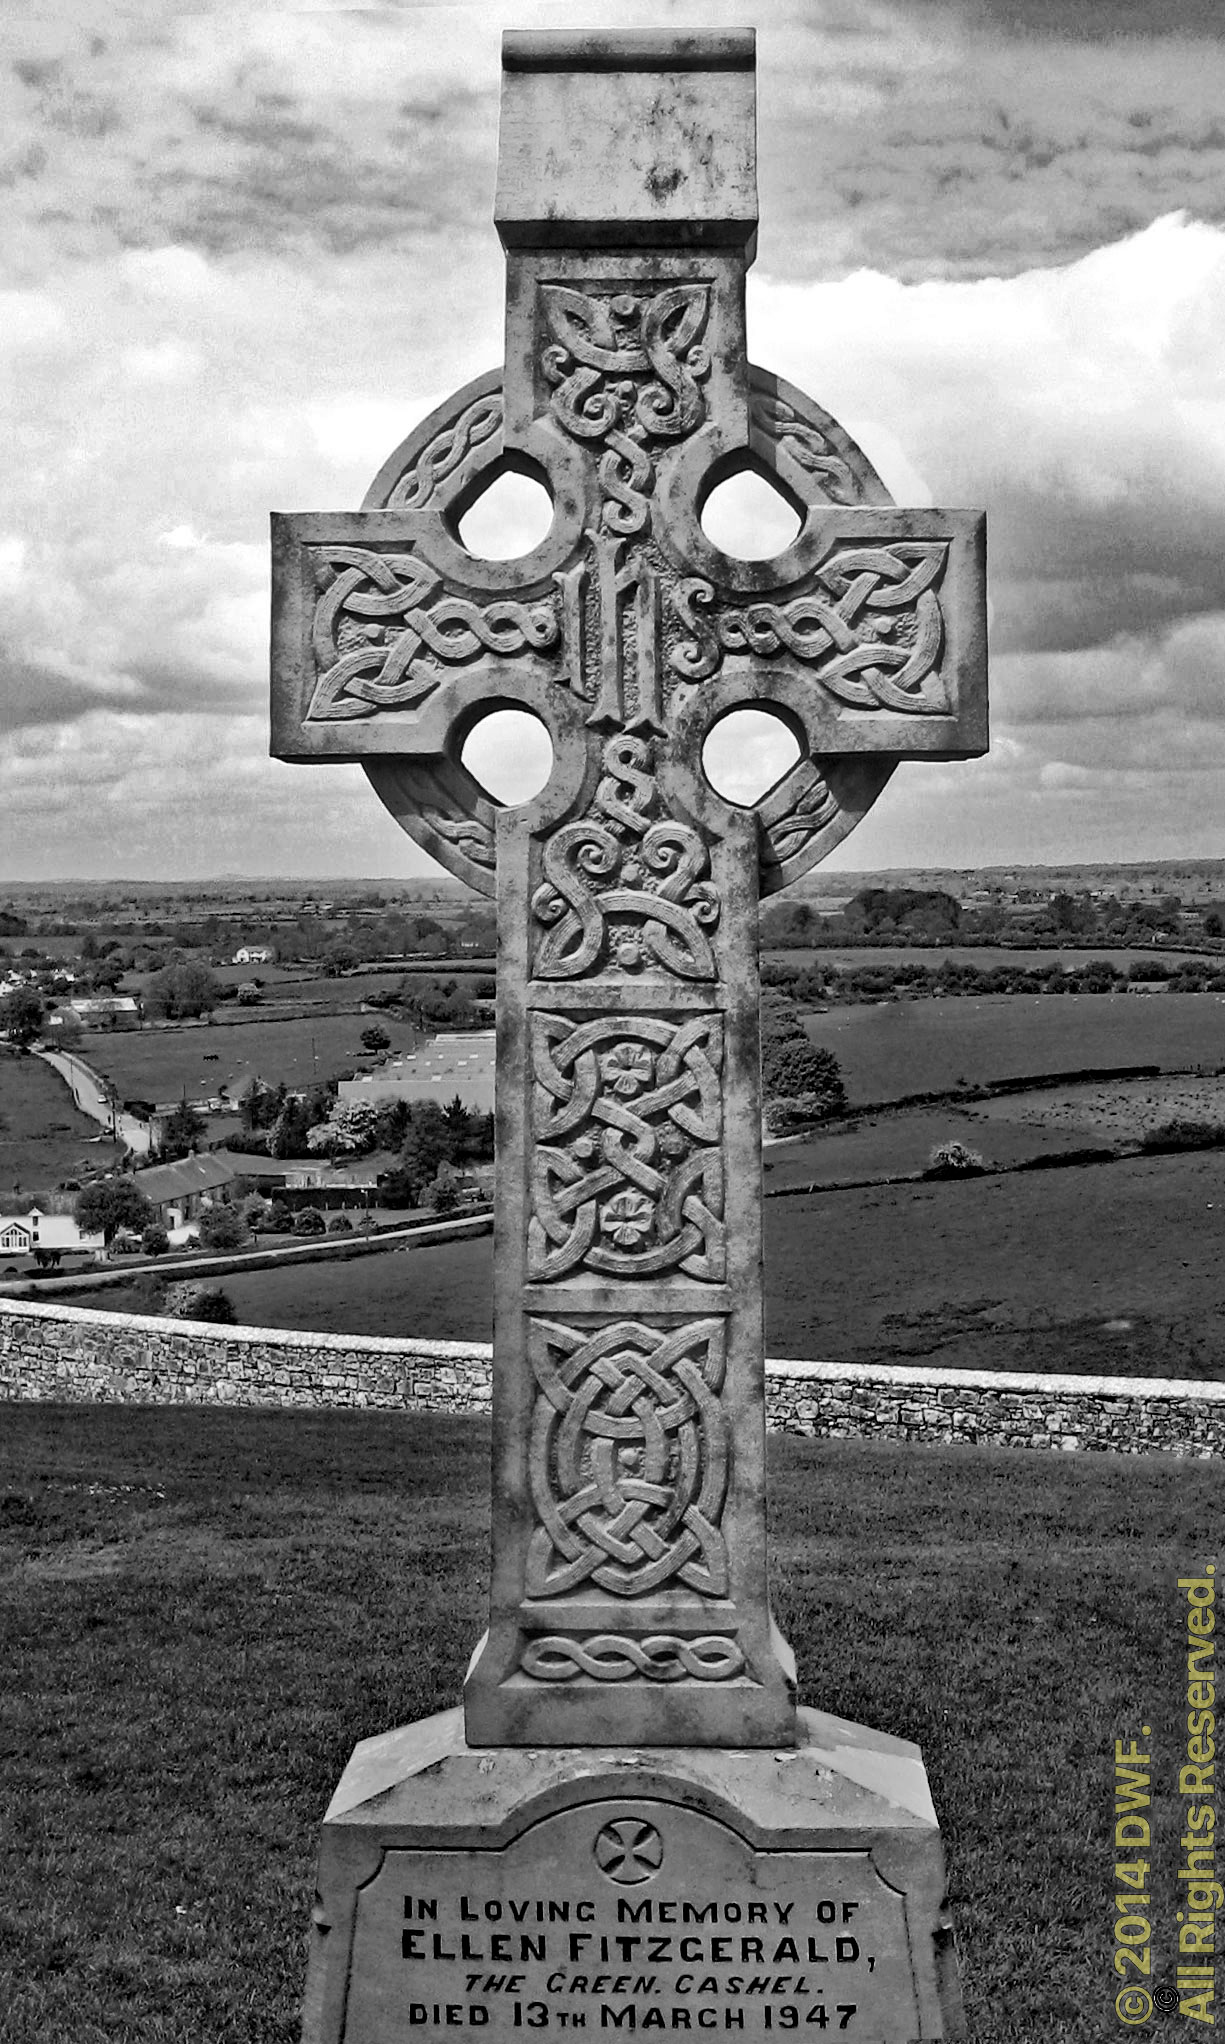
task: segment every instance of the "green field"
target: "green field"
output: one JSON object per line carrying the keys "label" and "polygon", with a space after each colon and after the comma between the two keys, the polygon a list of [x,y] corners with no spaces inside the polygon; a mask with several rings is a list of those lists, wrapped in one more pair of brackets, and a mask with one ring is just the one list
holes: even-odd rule
{"label": "green field", "polygon": [[[6,1762],[0,1773],[0,2037],[4,2044],[289,2044],[296,2039],[319,1818],[355,1740],[453,1704],[485,1610],[488,1426],[433,1416],[289,1415],[12,1406],[0,1431],[0,1595],[7,1664],[0,1706]],[[1175,1578],[1202,1570],[1225,1507],[1219,1464],[782,1440],[770,1443],[774,1603],[797,1652],[802,1701],[920,1743],[944,1833],[970,2036],[976,2044],[1090,2043],[1122,2035],[1113,2013],[1113,1745],[1151,1723],[1155,1757],[1151,1894],[1155,1983],[1174,1980],[1185,1609]]]}
{"label": "green field", "polygon": [[[780,1358],[1215,1381],[1225,1378],[1225,1324],[1220,1311],[1221,1270],[1225,1265],[1225,1151],[1128,1159],[1113,1164],[967,1180],[820,1192],[766,1200],[766,1352]],[[240,1322],[249,1325],[406,1338],[488,1341],[491,1337],[493,1245],[485,1238],[402,1249],[356,1260],[253,1271],[223,1279]],[[126,1293],[119,1288],[72,1295],[71,1304],[122,1312]]]}
{"label": "green field", "polygon": [[1024,1075],[1152,1063],[1167,1069],[1225,1066],[1225,996],[1219,994],[1134,994],[947,997],[839,1007],[804,1018],[809,1037],[837,1055],[852,1102],[884,1101],[915,1093]]}
{"label": "green field", "polygon": [[100,1127],[76,1108],[67,1084],[37,1058],[0,1049],[0,1212],[27,1210],[32,1193],[53,1188],[63,1178],[80,1176],[82,1169],[96,1170],[118,1158],[122,1146],[98,1140]]}
{"label": "green field", "polygon": [[83,1038],[78,1053],[116,1084],[122,1097],[162,1102],[177,1099],[185,1089],[190,1099],[215,1092],[221,1084],[255,1074],[269,1085],[284,1080],[291,1088],[301,1088],[372,1061],[361,1045],[361,1031],[377,1021],[390,1037],[393,1052],[411,1050],[420,1037],[410,1024],[387,1015],[321,1013],[318,1017],[289,1020],[256,1020],[240,1023],[219,1022],[125,1032],[101,1032]]}

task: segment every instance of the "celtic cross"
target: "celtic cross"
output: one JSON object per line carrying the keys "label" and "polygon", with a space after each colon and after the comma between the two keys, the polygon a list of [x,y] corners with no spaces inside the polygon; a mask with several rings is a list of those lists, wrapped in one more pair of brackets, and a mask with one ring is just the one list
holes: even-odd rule
{"label": "celtic cross", "polygon": [[[766,1585],[757,900],[811,868],[855,825],[902,757],[973,757],[986,745],[983,518],[972,512],[896,509],[861,451],[822,409],[746,359],[743,293],[756,230],[753,33],[745,32],[677,36],[507,35],[496,217],[507,258],[506,367],[464,387],[395,450],[357,513],[285,515],[274,519],[274,753],[288,760],[358,761],[401,827],[454,874],[497,899],[498,969],[492,1584],[490,1622],[464,1687],[470,1745],[787,1745],[794,1737],[794,1663],[770,1616]],[[701,766],[705,736],[732,708],[769,705],[798,741],[800,759],[753,808],[717,796]],[[528,806],[500,810],[463,765],[463,746],[477,720],[498,706],[530,710],[552,736],[552,778]],[[770,480],[801,521],[794,543],[768,561],[737,561],[714,547],[700,521],[712,489],[746,468]],[[459,523],[493,478],[510,468],[541,480],[554,505],[548,537],[518,561],[478,560],[463,547]]]}

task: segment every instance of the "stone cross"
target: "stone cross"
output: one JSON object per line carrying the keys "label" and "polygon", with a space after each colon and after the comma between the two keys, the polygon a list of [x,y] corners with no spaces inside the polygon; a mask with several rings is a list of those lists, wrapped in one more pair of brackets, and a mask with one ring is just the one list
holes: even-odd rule
{"label": "stone cross", "polygon": [[[976,512],[896,509],[861,451],[817,404],[746,359],[744,297],[756,226],[753,34],[506,35],[496,219],[507,258],[505,366],[458,391],[390,456],[359,511],[274,518],[274,754],[295,761],[358,761],[403,829],[453,873],[497,900],[498,968],[492,1577],[490,1619],[464,1687],[469,1746],[788,1746],[796,1738],[793,1658],[770,1619],[766,1580],[757,902],[819,862],[867,810],[900,758],[966,758],[986,750],[984,520]],[[799,762],[752,808],[719,798],[702,769],[705,736],[730,710],[770,707],[799,742]],[[531,711],[551,735],[552,778],[528,806],[499,810],[463,766],[462,747],[480,717],[505,706]],[[769,480],[801,519],[797,538],[773,560],[746,562],[720,553],[702,530],[703,503],[719,483],[745,469]],[[552,529],[532,553],[508,563],[472,558],[458,534],[466,510],[507,469],[540,479],[553,501]]]}

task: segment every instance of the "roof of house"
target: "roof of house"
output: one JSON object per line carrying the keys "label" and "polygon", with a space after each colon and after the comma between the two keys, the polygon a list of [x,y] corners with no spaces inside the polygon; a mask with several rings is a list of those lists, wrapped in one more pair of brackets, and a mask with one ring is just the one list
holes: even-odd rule
{"label": "roof of house", "polygon": [[236,1174],[234,1164],[213,1154],[199,1155],[194,1154],[175,1162],[143,1169],[136,1173],[135,1181],[141,1191],[156,1205],[178,1198],[217,1189],[231,1182]]}

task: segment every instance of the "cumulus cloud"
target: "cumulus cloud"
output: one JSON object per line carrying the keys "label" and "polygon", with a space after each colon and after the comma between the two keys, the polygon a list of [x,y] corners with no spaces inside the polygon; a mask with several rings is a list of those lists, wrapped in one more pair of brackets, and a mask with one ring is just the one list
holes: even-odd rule
{"label": "cumulus cloud", "polygon": [[[156,8],[12,19],[0,87],[0,425],[9,453],[0,535],[0,803],[7,870],[208,871],[226,863],[287,870],[420,868],[355,769],[290,770],[266,760],[267,510],[353,506],[386,453],[438,398],[501,357],[502,264],[491,222],[501,10],[481,6],[217,12]],[[1035,855],[1113,844],[1116,854],[1217,844],[1225,639],[1225,54],[1198,0],[1110,8],[1120,33],[1104,40],[1097,0],[771,0],[759,13],[763,238],[749,299],[753,355],[806,387],[858,435],[901,501],[986,505],[990,529],[996,746],[975,766],[905,768],[838,862]],[[625,26],[738,22],[736,0],[626,0]],[[583,23],[583,6],[532,0],[516,16],[527,27]]]}

